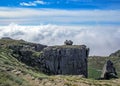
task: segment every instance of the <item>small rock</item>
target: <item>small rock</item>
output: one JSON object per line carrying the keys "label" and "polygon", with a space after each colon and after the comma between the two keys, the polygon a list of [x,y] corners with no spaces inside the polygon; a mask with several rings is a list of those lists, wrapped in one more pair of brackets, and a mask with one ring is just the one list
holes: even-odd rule
{"label": "small rock", "polygon": [[18,71],[14,73],[17,75],[18,77],[21,73],[21,71]]}

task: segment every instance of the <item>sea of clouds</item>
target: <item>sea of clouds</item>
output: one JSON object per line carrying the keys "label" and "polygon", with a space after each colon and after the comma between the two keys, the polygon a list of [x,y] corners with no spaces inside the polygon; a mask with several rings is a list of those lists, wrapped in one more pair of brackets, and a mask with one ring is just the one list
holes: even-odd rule
{"label": "sea of clouds", "polygon": [[15,24],[11,23],[13,24],[11,24],[7,26],[0,26],[0,38],[5,37],[10,37],[14,39],[22,39],[30,42],[34,42],[43,44],[48,45],[63,45],[65,40],[71,40],[75,43],[74,44],[80,45],[84,44],[91,49],[90,50],[90,55],[99,55],[103,56],[108,55],[113,52],[119,49],[120,49],[120,27],[118,26],[84,26],[64,26],[48,24],[47,25],[29,26],[23,26]]}

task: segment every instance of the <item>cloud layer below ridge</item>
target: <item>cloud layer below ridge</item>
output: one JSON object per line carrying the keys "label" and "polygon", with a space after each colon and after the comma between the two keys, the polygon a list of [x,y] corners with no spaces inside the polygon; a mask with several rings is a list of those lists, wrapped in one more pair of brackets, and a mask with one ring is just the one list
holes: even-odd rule
{"label": "cloud layer below ridge", "polygon": [[74,44],[78,44],[79,45],[83,44],[87,45],[90,49],[90,55],[108,55],[113,52],[120,48],[119,43],[120,45],[120,27],[118,26],[64,26],[54,25],[48,24],[48,25],[30,26],[22,26],[15,24],[11,24],[7,26],[0,26],[0,38],[3,37],[11,37],[15,39],[23,39],[27,41],[41,43],[41,44],[52,45],[59,45],[63,44],[63,42],[67,39],[73,40]]}

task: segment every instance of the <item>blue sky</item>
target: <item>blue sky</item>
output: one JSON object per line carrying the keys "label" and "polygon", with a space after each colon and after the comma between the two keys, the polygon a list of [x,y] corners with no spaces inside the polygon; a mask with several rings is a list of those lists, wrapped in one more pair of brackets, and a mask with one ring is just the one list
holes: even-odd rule
{"label": "blue sky", "polygon": [[86,44],[90,49],[90,55],[108,55],[113,52],[119,49],[120,49],[120,0],[0,0],[0,38],[6,36],[8,36],[15,39],[23,39],[32,42],[36,42],[48,45],[60,45],[64,43],[64,40],[68,39],[69,40],[70,39],[74,41],[74,44]]}
{"label": "blue sky", "polygon": [[[62,25],[60,24],[68,25],[66,24],[74,25],[78,25],[76,24],[83,25],[90,25],[95,24],[108,25],[112,24],[115,25],[119,25],[120,23],[119,11],[120,9],[120,0],[0,0],[0,25],[7,25],[12,22],[23,25],[32,25],[45,24],[49,24],[49,23],[53,24],[57,24]],[[52,21],[49,20],[53,19],[52,20]],[[50,13],[51,15],[48,14]],[[16,15],[17,14],[19,15]],[[71,15],[72,14],[74,15]],[[116,18],[113,18],[114,17]]]}
{"label": "blue sky", "polygon": [[[0,6],[15,7],[22,7],[37,8],[48,8],[63,9],[120,9],[120,0],[36,0],[42,3],[35,3],[35,0],[0,0]],[[25,3],[29,3],[27,4],[34,3],[34,5],[32,4],[29,6],[22,5],[23,2],[23,4]]]}

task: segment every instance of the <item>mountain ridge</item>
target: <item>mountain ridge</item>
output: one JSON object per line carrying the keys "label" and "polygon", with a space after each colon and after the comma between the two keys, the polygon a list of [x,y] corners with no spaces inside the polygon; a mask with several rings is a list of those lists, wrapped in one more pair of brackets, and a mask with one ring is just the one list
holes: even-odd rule
{"label": "mountain ridge", "polygon": [[[6,45],[20,45],[19,42],[21,43],[21,41],[22,41],[23,45],[24,43],[26,44],[27,42],[22,40],[18,40],[4,39],[0,39],[0,77],[3,77],[1,78],[0,79],[0,85],[3,86],[57,86],[77,86],[89,86],[91,85],[96,86],[100,85],[101,86],[107,86],[105,85],[114,86],[119,86],[120,79],[110,80],[94,80],[94,79],[99,77],[101,73],[102,68],[107,59],[108,59],[112,60],[115,65],[116,68],[119,76],[120,76],[120,69],[119,71],[120,62],[119,64],[120,58],[118,57],[99,57],[101,56],[93,57],[89,57],[88,60],[88,75],[89,73],[88,79],[83,78],[83,76],[67,75],[65,75],[49,76],[39,71],[39,69],[32,65],[26,65],[24,62],[20,61],[16,56],[18,55],[12,55],[13,51]],[[37,52],[33,52],[32,50],[29,51],[35,53],[32,55],[36,58],[42,53]],[[26,50],[28,49],[26,48],[25,48]],[[33,58],[28,58],[31,59]],[[117,61],[119,62],[116,62]]]}

